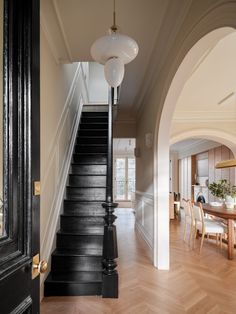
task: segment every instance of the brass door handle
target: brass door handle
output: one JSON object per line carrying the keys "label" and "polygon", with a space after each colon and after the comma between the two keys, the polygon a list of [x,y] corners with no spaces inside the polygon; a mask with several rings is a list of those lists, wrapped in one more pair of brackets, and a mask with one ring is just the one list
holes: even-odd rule
{"label": "brass door handle", "polygon": [[39,254],[38,254],[33,257],[32,268],[32,279],[36,278],[40,273],[44,273],[46,272],[48,267],[48,263],[44,260],[39,261]]}

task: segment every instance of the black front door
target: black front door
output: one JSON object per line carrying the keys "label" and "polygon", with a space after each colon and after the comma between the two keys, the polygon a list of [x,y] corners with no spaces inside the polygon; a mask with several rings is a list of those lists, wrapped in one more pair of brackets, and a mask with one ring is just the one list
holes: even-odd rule
{"label": "black front door", "polygon": [[37,189],[40,173],[40,146],[39,127],[40,123],[39,88],[39,0],[1,0],[1,29],[3,35],[1,57],[2,61],[0,75],[1,92],[0,111],[0,310],[0,314],[17,313],[39,313],[39,276],[34,278],[37,274],[37,257],[35,261],[35,272],[32,272],[32,265],[33,257],[39,253],[39,198]]}

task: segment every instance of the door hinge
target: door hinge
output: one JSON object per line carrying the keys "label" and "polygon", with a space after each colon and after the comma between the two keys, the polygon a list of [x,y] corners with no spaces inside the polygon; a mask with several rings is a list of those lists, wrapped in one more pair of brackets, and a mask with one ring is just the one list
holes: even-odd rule
{"label": "door hinge", "polygon": [[36,196],[40,195],[41,188],[41,184],[40,181],[34,181],[34,195]]}

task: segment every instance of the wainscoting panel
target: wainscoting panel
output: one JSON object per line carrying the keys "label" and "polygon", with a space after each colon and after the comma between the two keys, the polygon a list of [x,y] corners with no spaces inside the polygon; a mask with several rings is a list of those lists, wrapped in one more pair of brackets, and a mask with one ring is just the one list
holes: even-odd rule
{"label": "wainscoting panel", "polygon": [[[41,208],[43,209],[47,208],[47,220],[43,217],[47,224],[41,224],[41,257],[50,262],[51,253],[54,248],[55,236],[59,223],[58,223],[62,205],[66,183],[75,141],[79,124],[83,103],[87,101],[84,79],[82,68],[79,62],[78,66],[61,115],[50,152],[50,158],[48,158],[47,168],[42,171],[43,175],[41,179]],[[41,291],[43,282],[47,274],[41,274]],[[45,210],[43,212],[45,216]]]}
{"label": "wainscoting panel", "polygon": [[137,231],[147,245],[148,250],[148,254],[152,260],[153,261],[154,236],[154,198],[152,194],[146,193],[140,191],[136,191],[135,210],[135,227]]}

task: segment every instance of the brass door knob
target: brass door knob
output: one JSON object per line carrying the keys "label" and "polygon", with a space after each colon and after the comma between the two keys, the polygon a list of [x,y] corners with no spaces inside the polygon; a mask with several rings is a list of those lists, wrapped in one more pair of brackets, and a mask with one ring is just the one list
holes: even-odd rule
{"label": "brass door knob", "polygon": [[48,265],[46,261],[45,260],[41,260],[43,261],[40,261],[38,265],[34,265],[34,266],[38,271],[40,273],[45,273],[47,271]]}
{"label": "brass door knob", "polygon": [[46,272],[48,267],[48,263],[45,260],[39,261],[39,254],[37,254],[37,255],[33,257],[32,270],[32,277],[33,279],[37,277],[40,273],[44,273]]}

